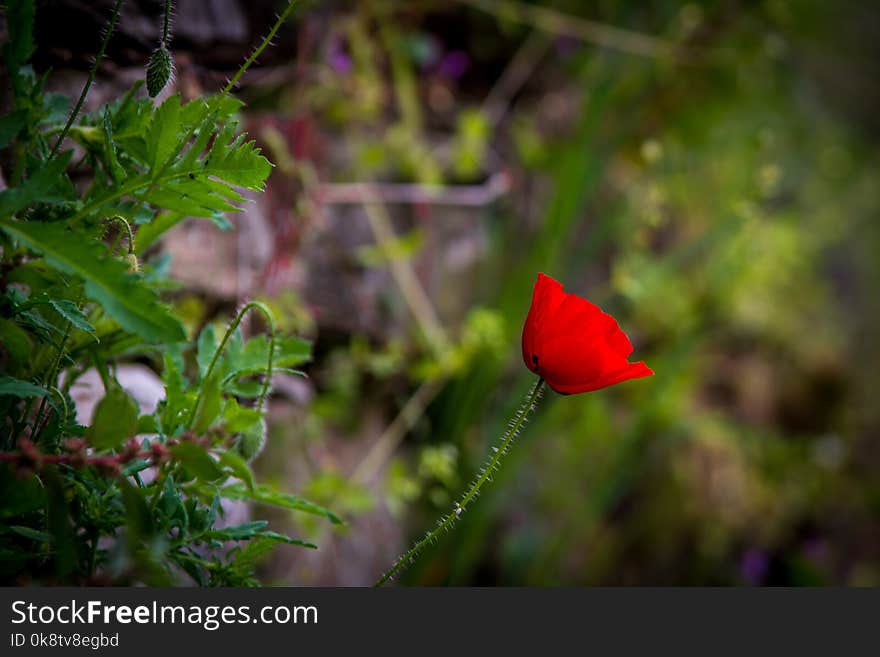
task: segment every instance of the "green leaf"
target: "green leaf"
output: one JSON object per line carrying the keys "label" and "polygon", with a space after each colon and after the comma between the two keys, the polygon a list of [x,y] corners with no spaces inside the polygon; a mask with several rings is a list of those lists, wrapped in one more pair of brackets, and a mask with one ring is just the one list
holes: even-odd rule
{"label": "green leaf", "polygon": [[27,124],[28,112],[22,108],[0,117],[0,148],[5,148]]}
{"label": "green leaf", "polygon": [[234,399],[229,399],[226,404],[224,410],[224,425],[229,432],[234,433],[241,431],[255,424],[260,423],[263,417],[263,413],[256,409],[243,407],[237,403]]}
{"label": "green leaf", "polygon": [[8,465],[0,463],[0,501],[0,518],[14,519],[22,515],[31,513],[41,508],[45,503],[45,497],[46,491],[42,483],[35,476],[22,480],[11,473]]}
{"label": "green leaf", "polygon": [[125,171],[120,164],[118,160],[116,147],[113,136],[112,120],[110,115],[109,108],[105,107],[102,124],[104,134],[106,159],[109,166],[109,172],[114,182],[118,184],[125,176]]}
{"label": "green leaf", "polygon": [[261,538],[267,538],[282,543],[296,545],[312,549],[317,549],[317,545],[300,539],[296,539],[273,531],[264,531],[257,535]]}
{"label": "green leaf", "polygon": [[200,537],[205,539],[222,541],[235,540],[268,539],[278,543],[292,544],[317,550],[317,546],[309,542],[289,537],[273,531],[265,530],[268,525],[268,521],[252,521],[229,527],[207,531]]}
{"label": "green leaf", "polygon": [[331,511],[314,503],[297,496],[280,492],[263,485],[255,487],[253,491],[249,491],[246,487],[239,485],[231,485],[221,489],[220,494],[227,499],[248,500],[279,507],[308,513],[325,517],[333,524],[343,524],[342,519]]}
{"label": "green leaf", "polygon": [[239,186],[254,190],[261,190],[265,180],[271,172],[272,166],[270,162],[260,154],[260,149],[255,147],[254,140],[242,144],[242,138],[237,138],[228,144],[224,143],[218,138],[205,165],[205,170],[212,175]]}
{"label": "green leaf", "polygon": [[197,362],[199,370],[199,378],[202,379],[205,375],[218,346],[215,331],[213,324],[209,323],[204,327],[199,336],[197,343]]}
{"label": "green leaf", "polygon": [[177,147],[180,130],[180,114],[181,107],[179,94],[175,94],[164,101],[154,114],[146,135],[148,164],[155,174],[161,168],[172,155]]}
{"label": "green leaf", "polygon": [[143,489],[134,486],[125,478],[120,478],[118,482],[122,495],[122,500],[126,510],[126,527],[131,537],[132,547],[137,546],[142,541],[153,533],[153,523],[152,514],[144,498]]}
{"label": "green leaf", "polygon": [[[238,349],[230,345],[226,355],[224,369],[227,373],[226,381],[244,376],[265,372],[268,359],[269,341],[265,336],[256,336],[247,341],[242,348]],[[285,368],[291,368],[307,362],[311,356],[311,342],[292,336],[278,336],[275,340],[275,345],[273,361],[273,370]]]}
{"label": "green leaf", "polygon": [[9,39],[3,48],[3,54],[10,72],[17,73],[17,68],[29,60],[34,50],[33,31],[35,12],[33,0],[18,0],[6,3],[6,31]]}
{"label": "green leaf", "polygon": [[123,389],[116,387],[110,389],[96,406],[88,433],[89,443],[98,450],[113,449],[119,447],[129,438],[135,435],[139,412],[137,404]]}
{"label": "green leaf", "polygon": [[78,561],[76,532],[71,517],[71,506],[65,492],[65,482],[55,465],[48,465],[44,468],[41,478],[45,488],[46,520],[46,528],[52,537],[54,568],[56,576],[63,580],[76,571]]}
{"label": "green leaf", "polygon": [[218,540],[246,540],[256,535],[268,526],[268,521],[259,520],[257,521],[251,521],[237,525],[208,531],[203,534],[201,537]]}
{"label": "green leaf", "polygon": [[48,390],[42,387],[4,375],[0,377],[0,396],[12,396],[20,398],[41,397],[49,394]]}
{"label": "green leaf", "polygon": [[21,365],[27,365],[29,360],[32,348],[32,344],[30,336],[17,323],[10,319],[0,318],[0,346],[5,349],[15,363]]}
{"label": "green leaf", "polygon": [[182,365],[171,350],[166,350],[163,356],[164,369],[162,375],[162,379],[165,386],[165,394],[164,407],[161,412],[161,424],[163,431],[167,434],[173,434],[179,423],[187,401],[184,392],[184,380],[181,373]]}
{"label": "green leaf", "polygon": [[35,203],[52,203],[65,202],[71,200],[67,186],[61,184],[65,181],[69,184],[64,173],[74,151],[67,151],[60,154],[44,165],[38,172],[26,179],[22,185],[0,192],[0,218],[6,219],[21,210]]}
{"label": "green leaf", "polygon": [[12,533],[41,542],[47,542],[51,541],[51,535],[45,532],[36,530],[29,527],[18,525],[10,525],[7,529]]}
{"label": "green leaf", "polygon": [[137,254],[142,254],[151,246],[166,232],[175,226],[187,216],[178,212],[167,211],[158,214],[154,220],[140,227],[135,237],[135,250]]}
{"label": "green leaf", "polygon": [[276,338],[273,363],[275,367],[284,367],[288,368],[295,367],[307,362],[311,359],[311,342],[292,336],[281,336]]}
{"label": "green leaf", "polygon": [[[194,100],[181,108],[178,95],[170,98],[151,114],[145,131],[139,101],[128,102],[125,114],[132,127],[116,125],[116,140],[124,150],[144,164],[148,170],[144,174],[132,177],[119,186],[104,190],[99,188],[89,195],[83,208],[74,214],[71,221],[98,214],[124,196],[147,201],[161,209],[174,211],[157,227],[145,226],[138,238],[138,250],[144,249],[184,215],[214,218],[216,213],[240,209],[234,204],[243,202],[244,198],[231,186],[260,190],[272,167],[252,141],[244,143],[244,135],[233,136],[237,124],[228,117],[242,105],[227,95],[205,99]],[[146,131],[146,141],[140,136]]]}
{"label": "green leaf", "polygon": [[94,336],[95,330],[93,326],[87,321],[86,316],[80,308],[74,302],[67,300],[58,300],[52,299],[49,302],[56,311],[76,328]]}
{"label": "green leaf", "polygon": [[222,395],[219,377],[217,374],[212,374],[210,378],[204,381],[201,387],[201,401],[199,402],[195,417],[191,428],[195,433],[200,434],[206,430],[212,425],[219,415],[222,407]]}
{"label": "green leaf", "polygon": [[154,434],[159,433],[160,429],[159,425],[154,415],[141,415],[138,419],[136,427],[136,434],[140,435],[143,434]]}
{"label": "green leaf", "polygon": [[149,342],[170,343],[184,340],[186,336],[180,323],[159,301],[156,293],[146,286],[135,276],[129,273],[126,264],[114,258],[103,244],[77,236],[57,224],[0,220],[0,228],[33,250],[44,255],[48,263],[61,271],[81,277],[86,282],[85,291],[89,297],[102,305],[106,312],[128,331],[135,333]]}
{"label": "green leaf", "polygon": [[220,464],[227,467],[232,475],[241,480],[247,487],[251,492],[255,486],[255,482],[253,473],[247,462],[243,458],[233,451],[225,451],[220,456],[219,460]]}
{"label": "green leaf", "polygon": [[171,448],[172,454],[194,475],[201,480],[210,482],[223,478],[225,474],[210,455],[203,447],[191,442],[182,442]]}
{"label": "green leaf", "polygon": [[186,528],[188,525],[188,517],[185,506],[172,476],[170,474],[166,477],[160,504],[160,508],[167,518],[172,519],[179,519],[181,527]]}

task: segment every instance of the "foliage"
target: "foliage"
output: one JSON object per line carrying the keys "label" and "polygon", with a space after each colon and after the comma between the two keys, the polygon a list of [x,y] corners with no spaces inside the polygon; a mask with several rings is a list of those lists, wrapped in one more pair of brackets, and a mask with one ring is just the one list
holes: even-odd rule
{"label": "foliage", "polygon": [[[341,519],[321,506],[256,483],[249,463],[265,441],[265,399],[270,375],[290,371],[310,359],[310,344],[294,336],[275,336],[273,316],[256,302],[243,307],[218,344],[210,324],[193,344],[164,297],[165,277],[150,264],[149,249],[166,231],[187,216],[208,218],[225,227],[224,213],[240,211],[244,190],[261,191],[272,167],[254,143],[238,132],[236,116],[243,104],[225,92],[184,103],[174,94],[155,107],[136,83],[124,96],[80,117],[74,108],[64,151],[49,147],[54,137],[60,144],[71,99],[45,92],[47,76],[38,76],[28,63],[33,50],[33,1],[10,2],[6,15],[9,39],[2,50],[14,93],[11,111],[0,119],[3,142],[13,166],[8,188],[0,193],[0,418],[0,581],[30,580],[61,583],[132,582],[173,585],[187,576],[202,586],[253,584],[257,559],[280,543],[315,548],[314,544],[273,532],[262,519],[229,526],[222,521],[230,500],[254,501],[319,516],[339,525]],[[166,394],[156,409],[145,414],[115,377],[116,364],[136,358],[159,369]],[[93,367],[99,372],[105,390],[88,423],[80,425],[70,388]],[[244,312],[253,309],[264,313],[269,335],[244,338],[237,327]]]}
{"label": "foliage", "polygon": [[[449,507],[459,484],[424,480],[419,461],[428,450],[448,445],[461,455],[455,469],[463,476],[478,469],[490,440],[501,433],[523,382],[518,338],[536,270],[562,278],[630,326],[637,351],[658,373],[649,383],[588,396],[548,399],[497,477],[496,487],[401,579],[408,584],[779,584],[880,582],[880,562],[871,537],[877,533],[876,369],[878,226],[877,98],[867,83],[877,75],[876,39],[860,27],[877,17],[861,3],[775,2],[730,5],[710,2],[588,3],[557,0],[540,2],[411,3],[397,10],[379,2],[333,9],[330,29],[311,60],[317,76],[278,96],[278,111],[306,117],[311,129],[345,153],[331,164],[315,162],[321,180],[429,183],[439,199],[389,207],[398,232],[359,244],[353,258],[376,278],[405,263],[421,275],[452,348],[435,350],[422,339],[421,318],[402,302],[401,285],[370,306],[393,326],[377,335],[318,330],[317,348],[325,355],[312,370],[316,396],[302,424],[275,425],[282,444],[373,462],[376,415],[400,446],[384,468],[353,466],[354,486],[330,485],[346,478],[345,459],[321,461],[311,474],[310,494],[376,519],[387,513],[407,527],[389,562]],[[509,193],[493,204],[464,209],[479,256],[465,283],[444,271],[439,227],[455,222],[459,209],[445,209],[443,194],[487,177],[498,165],[515,181]],[[467,311],[478,304],[497,321],[490,346],[461,358]],[[652,39],[676,51],[674,59],[626,47],[634,39]],[[471,66],[462,76],[442,71],[444,59],[465,52]],[[368,583],[376,566],[364,556],[363,570],[341,580]],[[263,469],[281,477],[276,458],[261,461]],[[346,227],[367,218],[346,208]],[[394,432],[407,419],[404,439]]]}

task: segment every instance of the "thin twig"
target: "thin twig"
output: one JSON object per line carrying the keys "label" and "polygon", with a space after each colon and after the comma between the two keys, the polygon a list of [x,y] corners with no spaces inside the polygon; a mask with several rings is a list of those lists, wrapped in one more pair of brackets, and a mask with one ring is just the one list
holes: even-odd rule
{"label": "thin twig", "polygon": [[383,204],[375,202],[367,202],[364,206],[370,227],[379,248],[387,259],[390,271],[423,334],[436,354],[442,353],[448,346],[448,339],[444,330],[438,319],[434,308],[409,263],[401,260],[389,252],[389,246],[396,238],[387,210]]}
{"label": "thin twig", "polygon": [[239,69],[223,90],[223,93],[229,93],[236,85],[241,77],[250,67],[274,38],[280,28],[286,21],[296,4],[295,0],[290,0],[267,35],[261,42],[251,55]]}
{"label": "thin twig", "polygon": [[108,43],[117,23],[121,7],[123,0],[117,0],[114,9],[99,50],[94,62],[88,74],[87,80],[82,90],[78,100],[65,125],[54,145],[50,154],[49,161],[55,156],[72,125],[78,115],[93,82],[96,71],[104,55]]}
{"label": "thin twig", "polygon": [[513,0],[457,0],[485,12],[519,22],[556,35],[573,37],[604,47],[641,56],[656,57],[669,57],[675,55],[676,49],[672,43],[656,37],[567,14],[545,7],[527,4]]}
{"label": "thin twig", "polygon": [[536,30],[532,32],[515,54],[487,96],[483,104],[482,110],[491,126],[497,127],[509,109],[511,100],[527,81],[549,47],[551,42],[544,33]]}
{"label": "thin twig", "polygon": [[477,185],[450,185],[407,183],[378,183],[366,182],[344,183],[322,183],[318,189],[318,198],[322,204],[362,204],[375,203],[398,204],[422,204],[473,207],[483,207],[490,204],[508,192],[510,188],[510,176],[505,172],[499,172],[492,175],[485,183]]}
{"label": "thin twig", "polygon": [[349,478],[356,483],[367,484],[376,476],[394,453],[399,444],[424,413],[425,409],[442,389],[445,379],[432,379],[422,383],[416,391],[407,401],[398,414],[385,430]]}

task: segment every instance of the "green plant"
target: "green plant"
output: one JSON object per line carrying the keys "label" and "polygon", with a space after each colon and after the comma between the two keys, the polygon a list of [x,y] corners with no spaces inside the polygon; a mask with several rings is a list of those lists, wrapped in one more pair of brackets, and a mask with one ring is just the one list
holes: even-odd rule
{"label": "green plant", "polygon": [[[224,213],[240,210],[241,189],[260,191],[272,167],[252,141],[237,132],[236,114],[243,104],[229,95],[233,82],[222,93],[182,103],[177,94],[155,107],[136,84],[123,97],[83,115],[79,113],[99,63],[95,62],[73,111],[67,114],[70,99],[45,92],[46,75],[39,76],[28,64],[35,47],[32,36],[34,2],[22,0],[9,3],[6,14],[10,37],[2,50],[12,85],[12,111],[0,119],[0,147],[11,175],[0,197],[0,528],[0,581],[13,581],[23,573],[39,581],[85,583],[94,581],[176,583],[184,572],[199,584],[253,585],[256,560],[277,544],[316,546],[269,530],[264,520],[222,527],[223,499],[252,501],[316,515],[339,525],[340,518],[318,505],[255,483],[248,461],[258,453],[265,438],[264,406],[272,373],[292,371],[310,358],[310,343],[295,337],[276,335],[271,311],[258,302],[244,304],[218,342],[210,323],[191,346],[181,322],[162,300],[170,284],[149,258],[148,249],[170,228],[186,217],[205,217],[225,227]],[[137,358],[160,370],[166,394],[154,412],[145,415],[115,377],[115,364]],[[70,387],[92,367],[100,374],[105,392],[88,425],[78,424]],[[268,333],[245,340],[237,326],[250,309],[262,313]],[[118,18],[121,1],[116,3],[98,55],[100,60]],[[254,55],[263,49],[291,12],[291,2]],[[167,7],[161,49],[168,40]],[[118,256],[115,243],[122,239],[127,248]],[[255,55],[234,75],[237,82]]]}

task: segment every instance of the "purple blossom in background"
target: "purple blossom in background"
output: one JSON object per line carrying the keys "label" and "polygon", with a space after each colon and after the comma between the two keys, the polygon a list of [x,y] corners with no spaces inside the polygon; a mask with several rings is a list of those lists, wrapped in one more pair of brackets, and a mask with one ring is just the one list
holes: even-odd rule
{"label": "purple blossom in background", "polygon": [[557,37],[554,41],[554,47],[557,53],[561,58],[566,59],[577,52],[581,45],[581,41],[570,35],[564,35]]}
{"label": "purple blossom in background", "polygon": [[342,39],[337,36],[333,36],[328,47],[327,63],[335,72],[341,75],[346,75],[350,73],[352,69],[352,61],[350,56],[347,51]]}
{"label": "purple blossom in background", "polygon": [[464,51],[454,50],[445,54],[438,67],[438,72],[442,75],[454,79],[459,79],[469,70],[471,62],[469,56]]}
{"label": "purple blossom in background", "polygon": [[741,559],[739,568],[741,576],[752,585],[758,585],[763,582],[769,568],[769,558],[766,552],[757,547],[752,547],[745,553]]}
{"label": "purple blossom in background", "polygon": [[815,537],[806,541],[803,545],[803,553],[806,558],[814,563],[819,564],[826,562],[830,556],[830,552],[828,543],[823,537]]}

